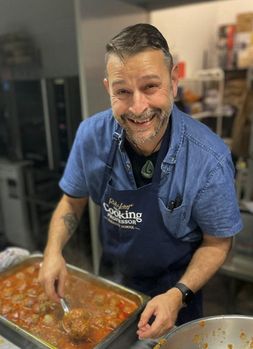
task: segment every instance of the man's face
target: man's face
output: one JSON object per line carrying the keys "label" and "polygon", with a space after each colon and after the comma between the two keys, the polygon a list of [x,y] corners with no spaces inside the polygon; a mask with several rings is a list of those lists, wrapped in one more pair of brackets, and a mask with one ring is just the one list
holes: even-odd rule
{"label": "man's face", "polygon": [[153,49],[149,49],[133,56],[127,56],[122,60],[114,54],[110,56],[107,67],[108,75],[108,79],[104,79],[104,83],[110,95],[111,103],[115,119],[125,129],[128,139],[138,143],[145,143],[150,141],[166,128],[173,104],[173,100],[177,93],[177,67],[173,68],[171,76],[165,63],[162,51]]}

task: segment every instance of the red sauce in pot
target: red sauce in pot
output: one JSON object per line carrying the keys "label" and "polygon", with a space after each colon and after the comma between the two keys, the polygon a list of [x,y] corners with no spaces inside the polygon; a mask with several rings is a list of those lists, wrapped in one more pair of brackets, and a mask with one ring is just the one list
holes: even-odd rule
{"label": "red sauce in pot", "polygon": [[137,304],[111,291],[72,275],[68,275],[66,286],[66,297],[71,309],[78,308],[84,309],[89,315],[87,318],[89,331],[85,339],[81,340],[72,340],[63,328],[62,323],[64,313],[60,304],[55,303],[47,298],[42,287],[38,283],[38,278],[39,264],[36,263],[0,281],[0,314],[4,316],[29,332],[46,341],[57,348],[64,349],[89,349],[93,348],[116,327],[121,323],[137,308]]}

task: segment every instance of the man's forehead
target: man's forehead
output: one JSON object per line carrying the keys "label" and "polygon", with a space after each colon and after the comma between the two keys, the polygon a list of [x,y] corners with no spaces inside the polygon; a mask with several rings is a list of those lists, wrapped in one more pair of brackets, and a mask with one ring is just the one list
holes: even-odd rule
{"label": "man's forehead", "polygon": [[[137,75],[136,80],[141,83],[144,82],[152,80],[152,81],[157,80],[161,81],[161,76],[160,76],[156,74],[146,74],[148,75],[138,76]],[[112,80],[112,87],[116,85],[123,85],[127,82],[125,81],[127,80],[119,78],[115,78],[113,79]]]}
{"label": "man's forehead", "polygon": [[[162,51],[158,50],[150,50],[146,51],[143,51],[135,55],[129,55],[122,58],[117,56],[116,54],[112,54],[109,58],[108,62],[107,67],[108,76],[119,83],[117,84],[123,83],[124,77],[122,77],[126,74],[133,74],[137,80],[160,79],[163,69],[167,71],[167,67],[165,63],[164,58]],[[166,72],[164,71],[163,74]]]}

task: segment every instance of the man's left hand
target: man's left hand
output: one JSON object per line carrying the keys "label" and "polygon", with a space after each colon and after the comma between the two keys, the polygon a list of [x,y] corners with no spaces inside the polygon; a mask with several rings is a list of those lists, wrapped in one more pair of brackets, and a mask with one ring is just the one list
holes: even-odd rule
{"label": "man's left hand", "polygon": [[[139,330],[136,332],[140,339],[144,339],[151,338],[155,339],[160,337],[168,333],[174,326],[179,311],[183,306],[182,299],[182,295],[180,291],[176,288],[172,288],[167,292],[158,296],[154,297],[147,305],[141,316],[138,326]],[[151,325],[148,322],[152,315],[156,318]]]}

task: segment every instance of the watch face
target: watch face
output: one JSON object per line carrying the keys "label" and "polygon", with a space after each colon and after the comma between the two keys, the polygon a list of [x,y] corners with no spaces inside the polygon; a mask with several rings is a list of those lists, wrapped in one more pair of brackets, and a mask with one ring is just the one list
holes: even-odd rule
{"label": "watch face", "polygon": [[191,304],[194,298],[194,293],[190,290],[188,290],[185,294],[184,301],[186,305]]}
{"label": "watch face", "polygon": [[194,293],[185,285],[181,283],[178,283],[174,286],[177,288],[182,292],[182,300],[185,306],[189,305],[193,301],[194,297]]}

